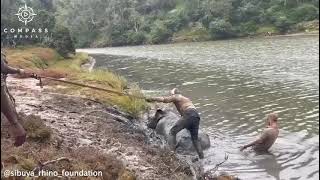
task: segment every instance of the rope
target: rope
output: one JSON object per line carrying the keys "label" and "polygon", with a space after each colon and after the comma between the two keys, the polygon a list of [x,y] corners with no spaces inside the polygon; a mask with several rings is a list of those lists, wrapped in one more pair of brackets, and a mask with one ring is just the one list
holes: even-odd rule
{"label": "rope", "polygon": [[40,80],[40,84],[41,83],[41,79],[47,79],[53,81],[61,82],[64,83],[78,86],[83,87],[89,88],[101,91],[110,92],[108,93],[118,94],[118,95],[131,97],[139,99],[147,99],[144,97],[133,95],[132,95],[125,93],[112,90],[99,87],[93,86],[88,85],[80,83],[70,81],[58,79],[50,77],[43,76],[39,76],[35,74],[34,74],[30,77],[32,77],[36,79]]}

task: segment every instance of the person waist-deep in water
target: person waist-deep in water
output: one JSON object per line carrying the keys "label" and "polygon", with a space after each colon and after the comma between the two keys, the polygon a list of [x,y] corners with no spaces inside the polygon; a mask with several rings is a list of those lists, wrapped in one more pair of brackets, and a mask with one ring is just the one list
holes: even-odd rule
{"label": "person waist-deep in water", "polygon": [[170,91],[171,96],[165,97],[157,97],[147,98],[148,103],[149,102],[157,102],[170,103],[174,103],[178,111],[182,117],[176,123],[171,129],[170,132],[171,138],[169,139],[175,147],[174,146],[174,150],[177,147],[176,138],[177,133],[184,129],[185,129],[189,130],[193,144],[199,156],[199,158],[203,159],[204,155],[200,143],[198,139],[198,133],[200,121],[200,117],[198,112],[190,99],[180,94],[179,89],[175,88]]}
{"label": "person waist-deep in water", "polygon": [[269,149],[275,142],[279,134],[278,120],[278,116],[276,113],[272,113],[267,115],[267,126],[257,140],[254,141],[248,144],[241,147],[240,150],[242,151],[247,148],[249,147],[253,147],[254,150],[258,152],[267,152]]}
{"label": "person waist-deep in water", "polygon": [[10,130],[12,135],[15,136],[15,141],[14,145],[16,146],[20,146],[25,142],[26,138],[26,132],[25,130],[19,122],[18,119],[18,115],[14,104],[12,99],[10,97],[8,90],[6,86],[6,75],[9,74],[17,74],[28,75],[28,73],[21,69],[18,69],[8,66],[6,62],[6,58],[5,54],[1,51],[1,112],[9,122],[11,126]]}

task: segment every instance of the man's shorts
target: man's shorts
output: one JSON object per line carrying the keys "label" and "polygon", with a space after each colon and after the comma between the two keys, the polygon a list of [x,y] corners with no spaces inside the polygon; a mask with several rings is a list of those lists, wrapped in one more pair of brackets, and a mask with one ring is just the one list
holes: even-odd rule
{"label": "man's shorts", "polygon": [[184,112],[183,116],[175,125],[171,130],[172,133],[175,134],[182,130],[182,129],[186,129],[190,131],[191,137],[193,140],[197,140],[198,138],[198,133],[200,121],[200,117],[198,112],[196,111],[198,110],[191,108],[193,109],[188,109]]}

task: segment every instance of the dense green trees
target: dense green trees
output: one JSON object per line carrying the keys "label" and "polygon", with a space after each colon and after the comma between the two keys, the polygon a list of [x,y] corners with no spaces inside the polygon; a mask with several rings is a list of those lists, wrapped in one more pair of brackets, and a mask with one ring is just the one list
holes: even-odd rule
{"label": "dense green trees", "polygon": [[51,43],[48,45],[55,49],[59,52],[59,54],[65,57],[70,53],[74,54],[75,52],[75,50],[73,42],[71,38],[70,32],[66,27],[58,25],[56,25],[53,31],[55,34],[52,38]]}
{"label": "dense green trees", "polygon": [[[58,10],[58,15],[61,23],[70,28],[74,38],[78,47],[89,46],[107,46],[134,45],[148,43],[154,44],[170,42],[173,37],[202,33],[211,35],[207,40],[214,39],[220,39],[265,33],[272,30],[272,33],[285,33],[293,30],[294,25],[303,21],[307,21],[319,19],[319,4],[318,0],[227,0],[94,0],[90,1],[80,0],[72,0],[59,3]],[[198,28],[202,31],[195,32]]]}
{"label": "dense green trees", "polygon": [[[69,29],[57,23],[56,18],[56,6],[53,0],[49,0],[1,0],[1,47],[9,46],[30,45],[35,44],[43,46],[49,46],[55,48],[61,55],[66,56],[70,53],[74,53],[75,51],[74,45]],[[36,15],[32,21],[25,24],[18,19],[17,14],[19,8],[24,7],[25,4],[33,9]]]}
{"label": "dense green trees", "polygon": [[[41,23],[51,27],[53,26],[66,27],[71,33],[53,33],[52,36],[61,34],[73,36],[65,43],[70,43],[72,38],[76,47],[92,47],[115,46],[165,43],[176,39],[199,40],[208,40],[221,39],[259,34],[274,33],[284,33],[291,32],[296,30],[296,25],[306,21],[319,20],[319,0],[89,0],[70,0],[66,1],[60,0],[29,0],[28,2],[40,9]],[[12,1],[8,0],[2,0],[1,5],[5,5],[6,9],[1,8],[1,18],[5,23],[9,23],[15,26],[8,17],[8,12],[18,7],[21,0]],[[300,24],[299,30],[304,30]],[[1,28],[4,23],[1,21]]]}
{"label": "dense green trees", "polygon": [[231,37],[233,33],[232,31],[232,27],[231,23],[224,19],[223,19],[217,18],[219,19],[212,20],[209,25],[209,30],[212,37],[212,38],[217,39],[222,39],[226,38]]}

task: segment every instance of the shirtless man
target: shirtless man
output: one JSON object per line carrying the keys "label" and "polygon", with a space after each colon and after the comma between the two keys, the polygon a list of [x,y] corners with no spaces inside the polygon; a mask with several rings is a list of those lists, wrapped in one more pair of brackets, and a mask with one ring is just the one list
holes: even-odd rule
{"label": "shirtless man", "polygon": [[16,146],[20,146],[25,142],[26,138],[26,132],[22,126],[18,121],[18,116],[14,105],[8,93],[5,80],[5,76],[8,74],[22,74],[27,75],[27,74],[24,70],[20,69],[16,69],[9,66],[7,64],[5,60],[5,55],[1,50],[1,112],[6,118],[9,122],[12,127],[11,130],[12,133],[15,137],[15,141],[14,145]]}
{"label": "shirtless man", "polygon": [[273,145],[277,138],[279,133],[278,122],[278,118],[277,114],[273,113],[272,113],[267,116],[267,127],[262,133],[258,139],[254,141],[253,142],[241,147],[240,150],[241,151],[249,147],[253,147],[254,150],[258,152],[267,152],[269,148]]}
{"label": "shirtless man", "polygon": [[178,111],[182,117],[172,128],[170,132],[172,138],[171,142],[174,142],[171,144],[175,145],[174,149],[175,148],[177,147],[176,138],[177,133],[182,130],[185,129],[189,130],[192,140],[194,146],[198,154],[200,159],[204,158],[203,152],[201,148],[200,142],[198,140],[198,134],[200,119],[199,113],[197,111],[195,107],[190,99],[181,95],[178,89],[176,88],[175,88],[170,91],[171,96],[165,97],[160,97],[148,98],[147,101],[149,102],[153,102],[174,103]]}

